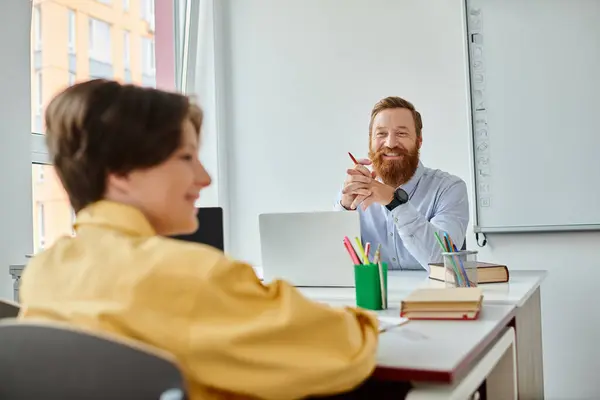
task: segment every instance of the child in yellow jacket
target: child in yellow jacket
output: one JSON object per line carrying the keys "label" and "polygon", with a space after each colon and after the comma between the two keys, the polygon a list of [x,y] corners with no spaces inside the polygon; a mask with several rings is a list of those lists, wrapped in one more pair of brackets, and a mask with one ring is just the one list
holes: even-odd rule
{"label": "child in yellow jacket", "polygon": [[171,235],[191,233],[197,229],[196,203],[201,191],[212,182],[198,157],[203,113],[183,95],[104,80],[94,80],[73,85],[55,97],[48,107],[46,115],[46,138],[56,171],[77,214],[75,237],[62,237],[52,247],[36,256],[25,269],[21,285],[22,318],[55,320],[139,340],[173,353],[186,378],[191,399],[208,399],[254,397],[269,399],[299,398],[345,392],[361,384],[374,370],[378,334],[377,321],[370,314],[354,308],[334,308],[305,299],[294,287],[281,280],[263,285],[249,265],[233,260],[214,248],[167,238]]}

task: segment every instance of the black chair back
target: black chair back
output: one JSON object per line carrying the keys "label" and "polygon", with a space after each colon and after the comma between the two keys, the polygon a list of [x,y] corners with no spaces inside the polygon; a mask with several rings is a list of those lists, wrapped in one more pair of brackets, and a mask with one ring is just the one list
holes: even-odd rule
{"label": "black chair back", "polygon": [[0,319],[7,318],[15,318],[17,317],[20,310],[20,306],[18,304],[11,301],[5,300],[1,300],[0,298]]}
{"label": "black chair back", "polygon": [[138,400],[178,400],[185,399],[184,381],[178,368],[171,358],[146,346],[134,342],[115,340],[63,326],[4,320],[0,326],[0,399],[7,400],[54,399],[71,400]]}
{"label": "black chair back", "polygon": [[195,232],[188,235],[180,235],[174,236],[174,238],[208,245],[224,251],[224,238],[223,215],[223,211],[221,207],[199,207],[197,215],[199,229]]}

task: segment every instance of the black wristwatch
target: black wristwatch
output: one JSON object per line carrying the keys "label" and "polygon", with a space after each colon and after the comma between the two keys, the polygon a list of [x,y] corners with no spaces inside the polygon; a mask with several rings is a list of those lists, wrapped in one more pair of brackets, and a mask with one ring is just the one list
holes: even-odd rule
{"label": "black wristwatch", "polygon": [[401,188],[399,188],[395,190],[393,199],[390,203],[386,205],[386,207],[390,212],[398,206],[407,203],[409,199],[409,197],[406,191]]}

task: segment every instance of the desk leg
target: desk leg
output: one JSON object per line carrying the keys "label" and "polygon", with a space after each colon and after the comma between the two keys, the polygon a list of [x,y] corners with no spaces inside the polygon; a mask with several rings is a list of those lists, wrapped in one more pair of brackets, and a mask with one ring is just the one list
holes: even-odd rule
{"label": "desk leg", "polygon": [[518,396],[519,400],[544,400],[543,360],[543,354],[541,320],[541,301],[540,290],[539,286],[529,299],[522,306],[517,308],[516,317],[516,344],[518,383]]}

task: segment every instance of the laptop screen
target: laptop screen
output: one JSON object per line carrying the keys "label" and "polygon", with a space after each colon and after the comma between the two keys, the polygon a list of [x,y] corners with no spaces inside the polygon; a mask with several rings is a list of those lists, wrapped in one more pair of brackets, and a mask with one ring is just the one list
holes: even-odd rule
{"label": "laptop screen", "polygon": [[199,223],[199,227],[197,231],[191,234],[185,235],[178,235],[172,236],[173,238],[198,243],[205,244],[216,248],[224,252],[223,216],[222,209],[221,207],[200,207],[198,210],[197,216]]}

